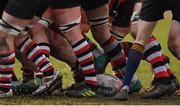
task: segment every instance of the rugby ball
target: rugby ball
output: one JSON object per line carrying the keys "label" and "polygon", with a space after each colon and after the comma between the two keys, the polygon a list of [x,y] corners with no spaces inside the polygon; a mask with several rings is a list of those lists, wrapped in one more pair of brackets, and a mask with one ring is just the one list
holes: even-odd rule
{"label": "rugby ball", "polygon": [[114,96],[118,91],[119,93],[120,88],[121,90],[122,85],[122,81],[118,78],[114,76],[107,74],[99,74],[97,75],[98,85],[98,93],[99,95],[108,96]]}

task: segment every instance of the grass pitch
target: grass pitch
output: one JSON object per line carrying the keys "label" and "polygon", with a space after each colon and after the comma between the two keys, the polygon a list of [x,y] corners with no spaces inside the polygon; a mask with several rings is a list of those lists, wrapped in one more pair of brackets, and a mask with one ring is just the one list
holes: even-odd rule
{"label": "grass pitch", "polygon": [[[109,98],[85,98],[81,99],[77,98],[71,98],[60,95],[56,95],[49,97],[31,97],[15,96],[11,98],[1,99],[0,100],[0,105],[5,104],[14,105],[12,104],[21,105],[19,104],[28,105],[26,104],[33,105],[40,105],[59,104],[68,105],[73,104],[86,105],[90,104],[101,105],[105,104],[108,105],[122,105],[129,104],[133,105],[136,104],[141,105],[145,104],[160,105],[158,104],[167,105],[173,104],[176,105],[180,104],[180,97],[177,91],[176,95],[164,97],[160,99],[156,100],[144,100],[140,99],[139,94],[136,94],[130,97],[129,101],[116,101],[112,100]],[[153,33],[158,39],[162,46],[164,53],[169,56],[171,60],[171,65],[170,63],[171,68],[179,80],[180,78],[180,70],[179,72],[180,66],[180,62],[175,59],[168,50],[167,47],[167,40],[170,24],[170,20],[165,19],[165,20],[159,22],[155,29]],[[143,87],[142,91],[150,86],[150,82],[152,78],[152,73],[150,69],[150,65],[142,60],[140,67],[138,68],[137,75],[142,82],[143,86]],[[73,81],[71,73],[69,67],[65,64],[56,60],[57,59],[52,58],[50,59],[52,63],[56,68],[61,70],[63,74],[63,79],[64,83],[63,86],[64,88],[72,84]],[[17,60],[16,62],[15,69],[17,74],[20,79],[21,77],[21,73],[20,69],[21,65]],[[106,70],[107,73],[112,73],[110,66],[108,66]],[[132,37],[128,35],[125,40],[128,41],[132,41]],[[89,36],[91,37],[90,33]]]}

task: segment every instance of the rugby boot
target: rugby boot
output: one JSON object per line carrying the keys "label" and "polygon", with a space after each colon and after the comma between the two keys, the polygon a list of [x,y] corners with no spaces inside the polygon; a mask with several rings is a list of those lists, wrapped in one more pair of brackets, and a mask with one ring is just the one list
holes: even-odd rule
{"label": "rugby boot", "polygon": [[[175,84],[176,88],[177,91],[180,87],[180,83],[176,76],[171,78],[170,76],[171,81]],[[152,86],[156,84],[157,83],[157,79],[155,78],[154,78],[151,83]]]}
{"label": "rugby boot", "polygon": [[71,89],[70,89],[65,92],[66,96],[79,98],[80,96],[80,98],[85,97],[95,97],[96,95],[97,88],[94,88],[87,85],[86,83],[82,82],[80,83],[74,83],[76,84],[72,86],[75,88]]}
{"label": "rugby boot", "polygon": [[128,93],[129,93],[127,89],[121,89],[120,92],[118,92],[114,97],[113,95],[112,99],[117,100],[128,100]]}
{"label": "rugby boot", "polygon": [[63,76],[59,75],[59,71],[55,70],[53,75],[49,76],[43,78],[42,83],[38,88],[37,90],[32,93],[34,96],[37,95],[46,95],[51,93],[55,90],[61,88],[62,84],[62,77]]}
{"label": "rugby boot", "polygon": [[165,84],[158,82],[151,88],[153,89],[151,89],[145,93],[145,94],[140,97],[143,99],[157,99],[163,96],[168,95],[174,92],[175,92],[176,88],[174,83],[172,82],[169,84]]}
{"label": "rugby boot", "polygon": [[180,89],[180,83],[178,79],[176,78],[178,77],[175,77],[170,80],[175,84],[176,88],[176,90]]}
{"label": "rugby boot", "polygon": [[31,93],[38,89],[39,86],[42,85],[42,79],[37,77],[35,78],[30,81],[23,83],[20,84],[12,87],[13,89],[14,94],[19,95],[24,95],[33,94]]}

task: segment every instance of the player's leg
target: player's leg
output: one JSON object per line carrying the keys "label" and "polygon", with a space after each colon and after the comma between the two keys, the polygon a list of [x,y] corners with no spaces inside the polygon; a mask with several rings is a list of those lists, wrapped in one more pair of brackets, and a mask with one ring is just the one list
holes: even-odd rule
{"label": "player's leg", "polygon": [[[54,73],[55,70],[54,69],[47,58],[41,52],[41,51],[34,41],[33,41],[28,37],[20,37],[15,41],[16,45],[20,50],[20,52],[30,60],[33,61],[36,66],[37,67],[39,68],[39,72],[37,73],[37,77],[41,80],[40,83],[43,80],[42,84],[43,87],[46,82],[47,84],[48,82],[49,86],[43,88],[48,89],[49,89],[50,85],[51,87],[52,83],[54,83],[56,79],[59,79],[58,74],[58,72]],[[12,22],[16,21],[14,24],[23,24],[24,26],[25,27],[33,17],[36,11],[36,6],[40,6],[41,2],[45,2],[43,1],[21,1],[21,6],[17,5],[14,5],[17,1],[12,0],[6,8],[7,13],[5,13],[6,20],[10,21],[8,22]],[[13,17],[7,14],[10,13],[10,14],[20,18],[18,23],[17,20],[13,19],[15,17]],[[46,77],[49,77],[49,79],[52,79],[48,81],[44,79]],[[16,9],[19,10],[21,10],[16,13]],[[31,4],[36,4],[32,6],[31,5]],[[43,79],[42,78],[42,72],[43,74]],[[20,2],[19,0],[18,3]],[[10,4],[11,2],[12,4]],[[26,6],[27,5],[29,6]]]}
{"label": "player's leg", "polygon": [[[48,27],[50,28],[46,28],[46,33],[48,33],[48,37],[51,47],[51,55],[55,57],[55,58],[63,61],[67,63],[71,68],[73,72],[73,74],[75,81],[82,82],[84,80],[81,70],[79,66],[79,64],[71,46],[67,41],[59,32],[58,25],[55,25],[55,23],[53,23]],[[89,45],[90,43],[91,48],[93,51],[93,55],[95,58],[95,66],[98,71],[98,73],[100,73],[104,72],[106,66],[108,62],[106,55],[104,55],[100,48],[99,48],[92,42],[87,38]],[[46,20],[52,20],[52,18],[50,18],[48,14],[51,13],[52,10],[50,9],[48,9],[49,11],[50,12],[46,11],[43,16],[43,20],[40,20],[40,23],[46,27],[49,26],[44,24],[48,22],[44,22],[46,18]],[[85,26],[89,26],[86,20],[86,15],[84,14],[82,18],[83,24],[81,21],[81,27],[82,31],[85,30],[87,30],[87,27],[86,29],[82,28],[82,23],[84,27]],[[86,37],[86,35],[83,36]]]}
{"label": "player's leg", "polygon": [[136,4],[134,5],[134,9],[131,17],[130,28],[130,32],[133,38],[136,38],[138,27],[138,22],[140,17],[139,17],[142,5],[142,2],[137,0]]}
{"label": "player's leg", "polygon": [[[2,17],[3,12],[6,5],[8,1],[9,0],[2,0],[0,4],[0,17]],[[12,81],[17,81],[18,80],[13,70],[12,77]]]}
{"label": "player's leg", "polygon": [[[154,7],[159,6],[158,3],[163,4],[161,3],[164,3],[159,0],[158,1],[152,0],[144,0],[143,3],[140,18],[140,20],[138,24],[138,29],[137,36],[135,42],[132,47],[128,55],[127,67],[126,69],[125,76],[122,89],[121,90],[119,94],[114,98],[122,100],[127,100],[128,98],[128,91],[130,82],[132,77],[136,71],[138,66],[139,66],[140,60],[141,59],[144,48],[147,43],[147,41],[151,34],[153,30],[157,20],[162,18],[162,15],[164,11],[163,9],[163,5],[161,8],[158,9]],[[158,93],[151,93],[150,91],[151,95],[149,96],[154,97],[154,96],[158,97],[163,96],[158,94],[159,93],[164,93],[168,92],[173,88],[175,88],[174,84],[169,80],[169,78],[168,73],[165,78],[162,78],[167,81],[163,83],[157,84],[157,86],[154,91],[158,91]],[[158,90],[158,89],[162,87],[163,86],[165,87],[164,91]]]}
{"label": "player's leg", "polygon": [[179,41],[180,37],[179,38],[180,30],[180,25],[179,21],[173,20],[172,21],[172,22],[169,35],[168,44],[168,48],[175,57],[180,60],[180,50],[179,43],[180,45]]}
{"label": "player's leg", "polygon": [[[114,3],[113,7],[112,5],[112,8],[110,4],[111,9],[110,7],[110,15],[112,19],[112,22],[110,31],[112,35],[116,37],[119,42],[120,43],[121,43],[124,37],[128,34],[130,30],[129,31],[130,25],[130,20],[133,12],[134,6],[136,2],[136,0],[131,0],[124,2],[123,3],[117,0],[115,0],[119,3]],[[133,81],[138,83],[133,87],[137,86],[136,87],[136,91],[140,90],[142,86],[140,82],[137,78],[134,78]],[[118,71],[114,70],[115,75],[120,78],[123,78],[124,74],[124,72]],[[122,43],[125,45],[122,45],[124,52],[126,52],[129,48],[128,43]],[[113,12],[116,11],[115,13],[117,14],[113,15],[112,11]],[[132,89],[129,91],[132,92]],[[113,67],[113,69],[117,69],[115,68]],[[116,5],[119,4],[118,6]],[[135,75],[134,77],[136,77]],[[131,86],[130,88],[132,88]]]}
{"label": "player's leg", "polygon": [[[113,65],[114,69],[114,70],[118,71],[123,70],[126,64],[126,59],[124,54],[123,53],[122,49],[120,45],[114,36],[111,35],[109,29],[108,21],[109,9],[108,4],[106,0],[102,0],[98,1],[92,0],[91,1],[85,0],[82,4],[84,9],[85,9],[89,22],[91,26],[91,31],[93,35],[96,40],[101,46],[110,58],[111,64]],[[97,5],[94,5],[95,4]]]}
{"label": "player's leg", "polygon": [[[125,2],[121,3],[120,1],[116,0],[117,2],[117,3],[113,5],[110,9],[110,17],[112,18],[112,22],[110,31],[112,35],[114,35],[117,39],[117,40],[121,42],[124,37],[130,32],[130,21],[133,11],[134,6],[136,2],[136,0],[131,0],[133,1],[128,0]],[[115,12],[115,14],[113,15],[112,11],[113,12]]]}
{"label": "player's leg", "polygon": [[15,57],[14,46],[13,41],[14,43],[14,37],[10,35],[6,34],[3,34],[0,30],[0,38],[1,42],[0,44],[1,48],[0,53],[0,83],[1,81],[0,86],[0,98],[3,97],[7,97],[12,96],[11,83],[12,74],[13,68],[15,61]]}
{"label": "player's leg", "polygon": [[37,69],[35,65],[24,56],[22,54],[19,50],[16,49],[16,58],[20,61],[22,66],[21,70],[22,74],[22,78],[21,82],[24,83],[29,81],[33,79],[34,79],[34,72],[37,72]]}
{"label": "player's leg", "polygon": [[[155,37],[155,36],[152,38],[148,38],[150,39],[154,39],[154,40],[150,42],[148,42],[152,44],[146,44],[148,45],[152,45],[152,46],[151,49],[151,51],[147,49],[146,48],[145,54],[148,54],[149,56],[146,55],[146,58],[144,57],[146,60],[152,64],[153,67],[154,65],[155,64],[156,64],[161,61],[163,60],[158,60],[157,55],[154,54],[158,51],[154,49],[152,49],[152,48],[159,48],[159,51],[161,47],[160,43],[159,46],[159,47],[158,46],[158,42],[156,38]],[[130,29],[131,35],[135,38],[136,38],[137,32],[137,26],[138,24],[140,11],[142,4],[141,2],[137,2],[135,5],[133,14],[131,18],[131,25]],[[164,57],[164,62],[166,63],[165,65],[168,73],[172,81],[174,81],[175,84],[176,82],[177,88],[179,88],[178,85],[179,87],[179,82],[176,78],[175,76],[170,69],[169,64],[170,63],[167,63],[166,59],[170,59],[167,56],[166,57],[162,51],[160,56],[163,57]],[[160,77],[159,76],[163,77],[162,74],[160,74],[161,71],[158,72],[156,71],[157,67],[161,66],[160,64],[154,68],[152,67],[156,77]],[[152,59],[157,61],[154,63],[152,61],[148,61],[150,59],[147,57],[152,56]],[[153,82],[152,80],[153,85],[158,81],[154,79],[153,78]]]}
{"label": "player's leg", "polygon": [[[180,26],[179,21],[173,20],[172,21],[169,34],[168,43],[168,48],[173,55],[178,59],[179,59],[179,55],[178,55],[180,52],[179,41],[178,40],[180,39],[179,35],[180,33],[179,29],[180,31]],[[171,77],[174,78],[171,80],[175,81],[174,84],[175,82],[177,89],[179,84],[178,85],[176,78]],[[171,71],[168,73],[173,73]]]}
{"label": "player's leg", "polygon": [[178,40],[180,39],[179,35],[180,31],[179,32],[180,26],[180,22],[179,24],[180,20],[180,15],[178,14],[180,10],[179,4],[180,6],[180,1],[177,0],[173,2],[171,1],[168,2],[170,6],[173,16],[172,23],[171,21],[171,26],[169,35],[168,44],[169,49],[174,56],[178,59],[179,59],[180,49]]}
{"label": "player's leg", "polygon": [[[9,15],[12,13],[17,15],[18,14],[17,11],[13,12],[11,10],[15,8],[10,7],[10,5],[14,5],[14,1],[10,1],[6,7],[2,17],[1,24],[1,34],[0,34],[2,42],[1,43],[2,45],[1,50],[2,48],[1,53],[3,57],[0,58],[4,60],[2,61],[1,62],[1,66],[4,67],[2,71],[2,74],[8,74],[6,75],[0,75],[4,77],[0,79],[6,79],[6,81],[2,81],[1,86],[7,89],[5,90],[8,90],[8,88],[11,92],[7,93],[3,93],[3,91],[1,91],[1,97],[11,96],[12,95],[11,87],[11,79],[13,66],[15,59],[14,41],[14,36],[18,36],[23,29],[24,29],[25,25],[29,23],[30,22],[29,15],[31,19],[31,12],[26,14],[25,12],[24,16],[25,15],[24,19],[17,18],[12,15]],[[26,17],[27,15],[28,17],[28,18]],[[15,35],[13,36],[11,35]],[[4,73],[3,71],[4,69]],[[17,1],[16,2],[17,4]]]}
{"label": "player's leg", "polygon": [[[90,96],[95,96],[95,91],[97,87],[97,83],[96,72],[94,65],[94,61],[91,48],[86,39],[81,33],[80,24],[80,18],[81,14],[80,7],[80,1],[71,1],[73,2],[66,1],[61,0],[57,6],[57,3],[58,1],[55,0],[52,6],[54,12],[53,12],[55,15],[56,21],[59,27],[59,29],[62,33],[62,35],[69,41],[72,46],[74,52],[77,58],[77,59],[80,64],[82,68],[82,70],[85,76],[85,80],[81,90],[75,90],[67,92],[68,97],[69,96],[78,97]],[[66,2],[64,3],[68,5],[61,4],[61,2]],[[68,2],[70,3],[67,3]]]}

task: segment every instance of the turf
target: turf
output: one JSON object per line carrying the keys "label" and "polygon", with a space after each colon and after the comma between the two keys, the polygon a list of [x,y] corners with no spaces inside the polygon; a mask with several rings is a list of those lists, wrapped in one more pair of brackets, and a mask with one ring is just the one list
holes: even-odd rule
{"label": "turf", "polygon": [[[139,94],[131,96],[129,101],[116,101],[112,100],[109,98],[85,98],[81,99],[75,98],[70,98],[59,95],[58,94],[50,97],[30,97],[16,96],[11,98],[1,99],[0,100],[0,104],[10,104],[8,105],[17,104],[25,104],[23,105],[31,104],[38,105],[61,104],[65,105],[72,104],[94,104],[98,105],[107,104],[120,105],[129,104],[133,105],[134,104],[142,104],[140,105],[147,104],[157,105],[160,104],[165,104],[163,105],[173,104],[175,105],[180,104],[180,96],[178,96],[178,92],[175,96],[169,96],[156,100],[143,100],[139,98]],[[170,24],[170,20],[165,19],[167,20],[160,21],[157,26],[153,33],[158,39],[162,46],[164,53],[169,56],[171,60],[171,65],[170,63],[171,68],[177,77],[180,79],[180,73],[179,68],[180,70],[180,64],[171,54],[168,50],[167,47],[167,40]],[[150,66],[148,63],[142,61],[137,73],[138,77],[142,81],[143,85],[143,89],[145,89],[149,87],[150,86],[150,82],[152,78],[152,74]],[[70,68],[65,64],[56,60],[57,59],[52,58],[50,59],[53,65],[62,72],[63,76],[63,83],[64,81],[63,87],[65,88],[73,83],[72,74],[71,76]],[[20,69],[21,65],[17,60],[16,62],[15,69],[17,74],[20,79],[21,77],[21,73]],[[110,66],[108,66],[106,70],[107,73],[112,73]],[[125,40],[132,41],[132,39],[130,35],[128,35]],[[92,38],[90,34],[88,32],[88,36]]]}

